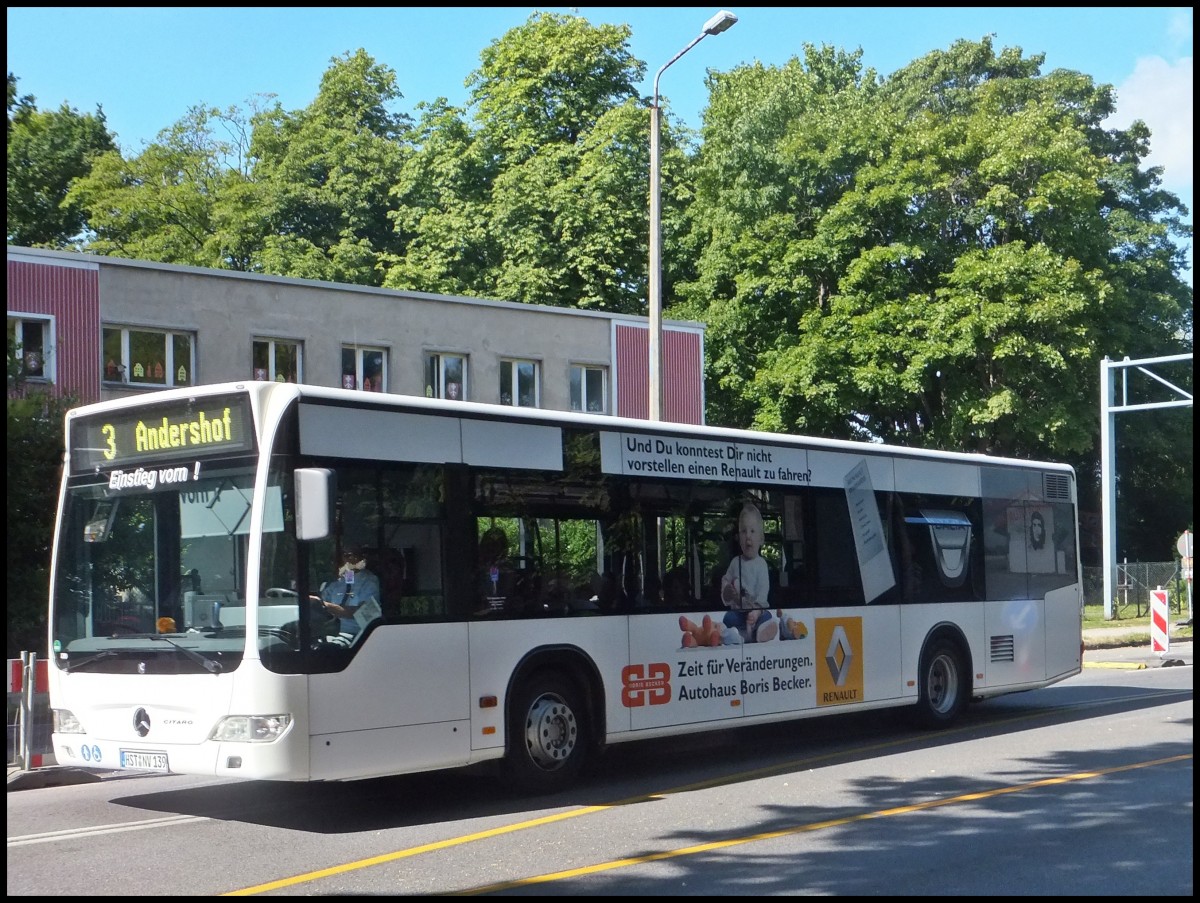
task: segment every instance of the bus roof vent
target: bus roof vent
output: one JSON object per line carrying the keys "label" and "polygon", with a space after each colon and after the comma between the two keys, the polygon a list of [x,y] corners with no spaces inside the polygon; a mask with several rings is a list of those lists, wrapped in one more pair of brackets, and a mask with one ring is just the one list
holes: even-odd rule
{"label": "bus roof vent", "polygon": [[1043,495],[1045,500],[1070,502],[1070,480],[1068,475],[1059,473],[1043,473]]}

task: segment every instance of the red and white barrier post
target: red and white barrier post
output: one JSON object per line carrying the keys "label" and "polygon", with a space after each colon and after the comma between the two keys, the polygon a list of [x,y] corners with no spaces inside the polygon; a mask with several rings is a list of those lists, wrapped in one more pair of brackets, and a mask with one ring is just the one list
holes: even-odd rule
{"label": "red and white barrier post", "polygon": [[1169,618],[1168,593],[1160,587],[1150,592],[1151,634],[1152,653],[1165,654],[1169,649]]}

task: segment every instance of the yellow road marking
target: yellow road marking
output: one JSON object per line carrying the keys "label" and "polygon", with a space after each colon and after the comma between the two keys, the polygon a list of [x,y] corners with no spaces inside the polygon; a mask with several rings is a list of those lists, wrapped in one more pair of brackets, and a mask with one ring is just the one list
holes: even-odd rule
{"label": "yellow road marking", "polygon": [[669,860],[761,841],[775,839],[874,819],[906,814],[960,803],[973,802],[1003,795],[1099,777],[1114,773],[1193,759],[1192,753],[1161,759],[1034,781],[1024,784],[965,794],[792,827],[624,859],[512,881],[483,886],[463,891],[455,891],[454,895],[477,895],[513,889],[586,875],[595,874],[629,866]]}
{"label": "yellow road marking", "polygon": [[[808,768],[823,761],[845,757],[848,750],[837,750],[829,753],[641,795],[603,805],[585,807],[371,857],[224,893],[228,896],[253,895],[281,889],[453,847],[664,797],[773,775],[792,770]],[[463,891],[455,891],[455,895],[479,894],[609,870],[647,862],[659,861],[776,837],[813,831],[859,821],[895,815],[1031,789],[1192,758],[1191,754],[1056,778],[870,813],[755,835],[622,860]],[[924,739],[978,729],[980,725],[961,725],[936,733],[890,740],[850,751],[856,757]],[[1114,700],[1089,700],[1031,714],[1024,713],[1009,719],[989,721],[989,727],[1043,717],[1069,710],[1111,704]],[[1134,698],[1144,698],[1164,695],[1156,690]]]}

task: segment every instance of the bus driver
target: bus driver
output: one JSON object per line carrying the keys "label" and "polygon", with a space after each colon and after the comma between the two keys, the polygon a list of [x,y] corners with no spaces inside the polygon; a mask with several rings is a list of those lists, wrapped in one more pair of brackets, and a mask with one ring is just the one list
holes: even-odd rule
{"label": "bus driver", "polygon": [[361,608],[368,621],[378,615],[380,596],[380,582],[378,576],[366,566],[365,557],[360,549],[353,546],[343,548],[338,578],[327,583],[321,589],[321,600],[326,611],[340,620],[340,633],[353,636],[359,632],[360,626],[355,616]]}

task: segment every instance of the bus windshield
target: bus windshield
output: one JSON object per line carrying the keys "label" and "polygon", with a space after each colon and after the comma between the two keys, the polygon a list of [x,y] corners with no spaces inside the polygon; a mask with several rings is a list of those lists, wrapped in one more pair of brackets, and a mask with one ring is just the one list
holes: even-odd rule
{"label": "bus windshield", "polygon": [[[74,481],[66,493],[59,545],[51,639],[53,653],[68,670],[120,671],[130,665],[169,672],[236,668],[245,646],[246,565],[254,474],[251,462],[220,466],[207,461],[197,479],[180,482],[157,481],[115,494],[108,482]],[[283,532],[283,495],[276,484],[268,490],[264,526],[264,555],[274,555]]]}

